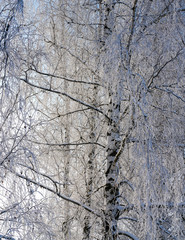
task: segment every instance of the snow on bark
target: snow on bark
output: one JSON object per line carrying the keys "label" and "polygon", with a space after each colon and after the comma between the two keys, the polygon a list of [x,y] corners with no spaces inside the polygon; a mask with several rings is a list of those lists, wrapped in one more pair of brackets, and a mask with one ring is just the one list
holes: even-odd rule
{"label": "snow on bark", "polygon": [[106,200],[105,221],[105,239],[117,239],[118,235],[118,231],[117,222],[119,218],[119,190],[118,181],[119,169],[118,162],[114,165],[114,160],[120,148],[120,142],[121,144],[120,137],[119,121],[120,109],[120,104],[118,96],[116,96],[112,99],[110,99],[110,107],[109,111],[110,117],[112,120],[109,124],[109,128],[107,134],[107,139],[108,143],[107,150],[107,164],[106,179],[105,196]]}

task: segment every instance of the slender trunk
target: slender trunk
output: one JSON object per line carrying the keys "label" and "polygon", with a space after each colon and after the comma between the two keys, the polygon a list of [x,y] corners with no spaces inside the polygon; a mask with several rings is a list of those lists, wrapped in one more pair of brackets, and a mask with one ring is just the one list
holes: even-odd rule
{"label": "slender trunk", "polygon": [[[86,205],[90,207],[91,206],[92,196],[93,186],[93,182],[95,167],[94,163],[95,161],[95,157],[96,147],[95,145],[91,145],[88,157],[88,161],[87,165],[86,176],[87,181],[86,186],[87,186],[86,191]],[[102,1],[100,1],[99,4],[99,21],[100,25],[98,26],[97,33],[97,42],[99,42],[98,49],[97,48],[98,53],[97,58],[95,62],[95,64],[99,62],[99,58],[103,40],[102,42],[103,33],[102,35],[103,30],[102,26],[103,20]],[[89,133],[90,142],[96,142],[96,114],[93,110],[90,113],[90,135]],[[84,240],[90,240],[90,233],[91,227],[90,216],[88,213],[84,218],[83,239]],[[97,86],[93,86],[93,94],[92,105],[95,106],[97,105],[98,91],[98,90]],[[97,75],[99,75],[99,68],[97,64]]]}
{"label": "slender trunk", "polygon": [[[90,149],[89,153],[88,158],[86,173],[86,205],[90,207],[91,207],[91,203],[92,199],[91,200],[93,188],[94,169],[94,165],[95,153],[96,148],[94,144],[92,144],[91,146],[90,144]],[[83,240],[88,240],[90,239],[91,221],[90,223],[91,217],[88,212],[84,218],[83,238]],[[95,127],[96,123],[96,117],[93,110],[92,112],[91,110],[90,117],[90,136],[89,134],[90,142],[92,142],[92,143],[96,141]],[[96,101],[96,87],[94,87],[94,94],[93,105]]]}
{"label": "slender trunk", "polygon": [[119,169],[118,162],[116,159],[116,157],[120,148],[120,132],[119,125],[120,107],[120,103],[119,98],[116,94],[116,96],[110,97],[110,103],[109,116],[111,120],[107,134],[108,145],[107,150],[107,165],[106,178],[105,197],[106,201],[105,218],[104,226],[105,230],[105,240],[113,240],[117,239],[118,235],[117,220],[118,222],[119,214],[119,186],[118,181]]}
{"label": "slender trunk", "polygon": [[[64,160],[65,164],[64,169],[64,194],[67,196],[69,196],[69,177],[70,167],[70,163],[69,150],[70,152],[69,146],[66,146],[65,149]],[[65,218],[65,222],[63,224],[63,230],[65,238],[66,239],[70,239],[70,218],[70,208],[68,200],[67,202],[66,200],[64,204]],[[69,130],[67,126],[66,125],[65,134],[65,142],[69,142]],[[66,104],[66,108],[69,107],[67,103]],[[69,108],[68,109],[69,111]]]}
{"label": "slender trunk", "polygon": [[[120,98],[118,89],[116,89],[116,94],[111,91],[112,86],[110,81],[108,90],[109,92],[109,117],[110,119],[107,134],[107,169],[105,174],[106,180],[105,193],[104,191],[105,197],[105,204],[106,202],[104,225],[104,240],[114,240],[118,239],[118,226],[117,226],[119,215],[119,188],[118,179],[119,171],[118,160],[117,155],[120,148],[120,129],[119,125],[120,113]],[[101,45],[103,53],[106,55],[107,48],[108,48],[106,40],[111,37],[114,27],[114,5],[112,0],[109,0],[105,2],[103,7],[104,11],[104,19],[103,40]],[[119,89],[119,78],[116,85]],[[105,72],[110,72],[110,69],[105,69]]]}
{"label": "slender trunk", "polygon": [[[63,191],[66,196],[69,196],[70,194],[69,184],[70,180],[70,147],[68,144],[64,149],[64,156],[63,160],[64,162],[64,173],[63,180],[64,182],[63,187]],[[63,223],[63,229],[64,239],[70,239],[70,205],[68,201],[64,201],[64,207],[65,219]],[[66,115],[64,130],[64,142],[69,144],[70,140],[70,119],[69,115]],[[65,22],[63,17],[60,18],[61,30],[61,35],[58,36],[60,37],[59,41],[63,46],[67,40],[65,36],[66,36],[65,31]],[[65,52],[63,52],[61,56],[61,64],[62,74],[66,76],[68,66],[67,62],[67,58]],[[66,4],[67,4],[66,0],[58,0],[59,8],[62,4],[63,8],[63,12],[65,13],[66,9]],[[65,112],[70,112],[70,103],[69,99],[65,99]],[[65,80],[64,83],[64,91],[67,93],[69,91],[69,87],[67,82]]]}
{"label": "slender trunk", "polygon": [[[69,186],[70,168],[70,147],[68,144],[64,149],[64,181],[63,187],[64,189],[64,194],[67,196],[71,195],[70,194]],[[70,239],[70,206],[68,201],[65,201],[64,204],[65,220],[63,223],[63,229],[65,240]],[[67,114],[66,119],[64,131],[64,142],[66,143],[70,142],[70,129],[69,124],[70,120],[68,115]],[[70,111],[70,104],[68,98],[65,102],[65,110],[66,112]],[[68,83],[66,82],[64,82],[64,91],[67,92],[68,92]],[[65,62],[62,63],[65,64]]]}
{"label": "slender trunk", "polygon": [[[66,146],[64,150],[64,171],[64,194],[67,196],[71,195],[70,194],[69,187],[69,183],[70,165],[70,146]],[[70,208],[68,200],[67,202],[66,200],[64,204],[65,218],[65,222],[63,230],[64,230],[64,235],[66,240],[69,239],[70,239]],[[66,143],[70,142],[69,127],[69,118],[67,114],[66,119],[66,121],[64,141]],[[66,112],[69,111],[70,111],[70,107],[69,100],[66,100],[65,105],[66,103]],[[68,85],[65,81],[64,84],[64,89],[66,93],[68,90]]]}

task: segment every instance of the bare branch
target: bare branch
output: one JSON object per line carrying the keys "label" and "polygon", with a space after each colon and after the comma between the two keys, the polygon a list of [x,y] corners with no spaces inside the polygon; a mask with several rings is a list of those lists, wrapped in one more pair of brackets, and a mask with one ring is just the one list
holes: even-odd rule
{"label": "bare branch", "polygon": [[109,121],[111,121],[109,117],[102,111],[94,106],[91,105],[80,100],[75,98],[68,94],[64,92],[57,91],[53,89],[46,88],[41,86],[36,85],[32,83],[27,80],[27,75],[26,78],[20,78],[20,80],[33,87],[36,88],[43,90],[47,92],[49,92],[64,96],[72,100],[73,101],[85,106],[98,112],[105,116]]}
{"label": "bare branch", "polygon": [[12,169],[10,169],[6,167],[7,171],[8,170],[16,176],[29,182],[33,184],[50,192],[56,195],[60,198],[66,201],[68,201],[74,204],[75,205],[79,206],[91,213],[97,216],[98,217],[102,217],[101,215],[94,210],[78,201],[64,195],[59,192],[58,192],[55,190],[51,189],[51,188],[40,183],[26,176],[22,175],[18,173]]}
{"label": "bare branch", "polygon": [[167,89],[163,89],[157,86],[156,86],[153,88],[160,90],[164,92],[170,93],[171,94],[182,101],[185,102],[185,100],[180,96],[176,94],[171,90],[166,88]]}
{"label": "bare branch", "polygon": [[15,203],[17,204],[14,204],[8,208],[1,211],[0,210],[0,215],[1,215],[8,212],[13,209],[17,207],[19,204],[20,203]]}
{"label": "bare branch", "polygon": [[51,146],[57,146],[61,147],[64,146],[62,147],[69,146],[74,146],[89,145],[97,145],[103,148],[105,148],[105,146],[97,142],[89,142],[73,143],[46,143],[38,142],[30,140],[30,142],[37,144]]}
{"label": "bare branch", "polygon": [[0,235],[0,239],[15,240],[15,238],[6,236],[7,235]]}
{"label": "bare branch", "polygon": [[154,72],[148,81],[147,88],[149,89],[153,83],[153,80],[157,77],[158,77],[160,73],[168,64],[172,62],[178,57],[181,52],[181,48],[179,51],[178,50],[176,54],[173,58],[172,56],[171,59],[167,61],[161,66],[160,67],[157,71]]}
{"label": "bare branch", "polygon": [[40,71],[34,66],[34,68],[28,69],[34,71],[39,74],[42,75],[55,78],[62,79],[69,82],[75,83],[79,83],[97,86],[102,86],[98,83],[94,82],[89,82],[77,80],[68,78],[64,76],[59,76],[54,74],[42,72]]}
{"label": "bare branch", "polygon": [[138,219],[130,217],[122,217],[117,220],[128,220],[136,222],[138,221]]}
{"label": "bare branch", "polygon": [[119,231],[118,233],[119,235],[123,235],[128,237],[133,240],[139,240],[139,238],[138,238],[134,235],[126,231]]}

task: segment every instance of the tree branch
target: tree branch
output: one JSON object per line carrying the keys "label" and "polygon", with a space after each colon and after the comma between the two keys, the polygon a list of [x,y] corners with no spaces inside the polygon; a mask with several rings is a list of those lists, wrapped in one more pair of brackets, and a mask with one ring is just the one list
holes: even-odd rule
{"label": "tree branch", "polygon": [[15,203],[17,204],[14,204],[8,208],[4,210],[0,211],[0,215],[1,215],[17,207],[20,203]]}
{"label": "tree branch", "polygon": [[126,231],[119,231],[118,234],[120,235],[124,235],[128,237],[133,240],[139,240],[139,238],[138,238],[134,235]]}
{"label": "tree branch", "polygon": [[15,240],[15,238],[9,237],[5,235],[0,235],[0,239]]}
{"label": "tree branch", "polygon": [[29,141],[36,144],[51,146],[57,146],[61,147],[64,146],[62,147],[69,146],[74,146],[89,145],[97,145],[103,148],[105,148],[105,146],[97,142],[89,142],[73,143],[46,143],[38,142],[30,140]]}
{"label": "tree branch", "polygon": [[28,81],[27,76],[26,76],[25,80],[24,78],[20,78],[20,80],[33,87],[36,88],[43,90],[47,92],[49,92],[64,96],[72,100],[73,101],[85,106],[98,112],[105,116],[108,121],[112,121],[111,120],[104,112],[97,108],[87,103],[75,98],[68,94],[64,92],[57,91],[53,89],[46,88],[41,86],[36,85]]}
{"label": "tree branch", "polygon": [[102,86],[98,83],[94,82],[78,81],[80,80],[71,79],[63,76],[60,76],[49,73],[42,72],[36,69],[35,65],[33,70],[33,68],[29,69],[30,70],[34,71],[39,74],[42,75],[55,78],[61,79],[65,80],[69,82],[77,83],[90,84],[88,85]]}
{"label": "tree branch", "polygon": [[91,213],[97,216],[98,217],[102,217],[101,215],[94,210],[87,206],[83,204],[78,201],[64,195],[59,192],[56,191],[47,186],[44,185],[36,181],[31,179],[31,178],[24,176],[18,173],[12,169],[10,169],[7,167],[5,167],[5,168],[16,176],[35,185],[48,191],[56,195],[60,198],[66,201],[73,203],[73,204],[81,207]]}
{"label": "tree branch", "polygon": [[171,90],[166,88],[167,89],[163,89],[157,86],[154,87],[154,88],[164,92],[166,92],[173,95],[174,96],[179,99],[183,102],[185,102],[185,100],[180,96],[176,94]]}

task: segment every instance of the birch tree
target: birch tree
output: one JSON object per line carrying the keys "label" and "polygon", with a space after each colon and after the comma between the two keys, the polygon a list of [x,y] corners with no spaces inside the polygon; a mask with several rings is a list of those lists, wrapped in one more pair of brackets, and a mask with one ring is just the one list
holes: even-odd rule
{"label": "birch tree", "polygon": [[[25,48],[20,63],[22,72],[16,73],[16,81],[28,87],[33,93],[32,107],[36,111],[35,120],[40,122],[37,126],[31,129],[29,140],[36,154],[39,167],[36,169],[25,164],[22,175],[17,169],[6,168],[17,177],[32,184],[43,191],[44,198],[49,206],[53,206],[49,198],[58,203],[57,207],[53,208],[54,222],[58,229],[54,228],[55,234],[49,236],[53,239],[61,239],[61,233],[60,224],[65,222],[65,215],[62,210],[64,201],[68,202],[65,208],[70,208],[69,217],[71,219],[69,239],[103,239],[107,240],[118,239],[184,239],[184,209],[183,176],[184,164],[183,153],[184,149],[183,108],[184,103],[183,92],[183,84],[184,74],[182,65],[184,56],[184,7],[182,1],[140,1],[136,0],[124,2],[111,0],[99,1],[70,1],[41,1],[39,6],[42,13],[38,19],[41,23],[46,22],[44,31],[36,22],[34,43],[29,37],[30,46]],[[70,195],[65,189],[63,180],[66,173],[68,178]],[[65,169],[65,161],[70,159],[70,170]],[[62,30],[57,24],[60,15],[62,25]],[[63,139],[60,135],[59,131],[67,131]],[[63,124],[65,116],[69,124]],[[71,122],[67,116],[73,116]],[[61,37],[61,33],[65,34],[65,38]],[[29,170],[29,175],[24,174]],[[48,227],[53,225],[48,222]]]}

